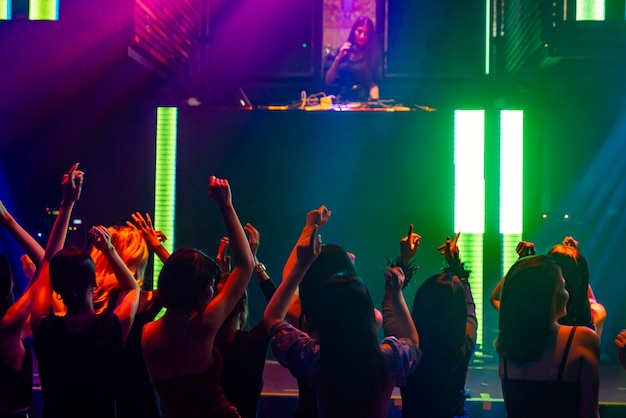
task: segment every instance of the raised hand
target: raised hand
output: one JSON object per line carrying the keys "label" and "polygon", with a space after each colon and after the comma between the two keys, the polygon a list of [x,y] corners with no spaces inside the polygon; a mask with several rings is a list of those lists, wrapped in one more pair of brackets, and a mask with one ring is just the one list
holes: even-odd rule
{"label": "raised hand", "polygon": [[318,208],[307,213],[306,220],[306,227],[312,227],[316,225],[320,228],[327,222],[330,217],[332,212],[328,210],[326,206],[323,205]]}
{"label": "raised hand", "polygon": [[252,224],[248,223],[243,227],[248,237],[248,241],[253,256],[256,260],[257,251],[260,244],[260,233]]}
{"label": "raised hand", "polygon": [[535,255],[536,253],[535,246],[534,248],[534,243],[530,242],[520,241],[517,246],[516,249],[517,254],[518,252],[519,258],[522,258],[528,256]]}
{"label": "raised hand", "polygon": [[578,241],[574,239],[574,238],[570,236],[566,236],[563,241],[563,245],[570,246],[577,248],[578,246]]}
{"label": "raised hand", "polygon": [[113,247],[111,240],[112,233],[104,226],[93,226],[89,232],[91,236],[94,247],[103,252],[110,251]]}
{"label": "raised hand", "polygon": [[229,245],[229,237],[225,236],[221,238],[218,249],[218,252],[216,256],[216,262],[224,272],[230,272],[231,268],[231,260],[230,256],[226,255],[227,250]]}
{"label": "raised hand", "polygon": [[130,215],[135,223],[134,225],[131,221],[126,221],[126,225],[133,228],[138,229],[142,234],[148,246],[153,250],[161,245],[167,238],[163,232],[159,231],[155,231],[153,228],[152,221],[149,213],[145,213],[145,219],[140,212],[136,212]]}
{"label": "raised hand", "polygon": [[218,207],[222,208],[228,206],[232,205],[232,198],[230,186],[226,179],[220,179],[212,175],[209,179],[209,194]]}
{"label": "raised hand", "polygon": [[407,236],[402,238],[400,242],[400,261],[405,264],[408,264],[410,260],[414,257],[418,249],[421,236],[413,232],[413,226],[414,225],[410,224]]}
{"label": "raised hand", "polygon": [[459,231],[455,236],[452,242],[449,237],[446,238],[446,242],[438,247],[438,249],[442,255],[444,255],[448,264],[456,258],[457,260],[459,255],[459,250],[457,244],[458,239],[460,235]]}
{"label": "raised hand", "polygon": [[75,163],[66,174],[63,175],[62,182],[62,192],[63,198],[62,203],[73,203],[77,201],[80,197],[83,182],[84,178],[84,172],[77,169],[80,163]]}

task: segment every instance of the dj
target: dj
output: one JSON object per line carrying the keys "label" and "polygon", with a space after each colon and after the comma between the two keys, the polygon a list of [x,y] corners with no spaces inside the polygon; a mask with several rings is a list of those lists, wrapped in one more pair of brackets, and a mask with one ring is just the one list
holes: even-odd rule
{"label": "dj", "polygon": [[335,85],[340,88],[339,99],[346,101],[363,101],[379,99],[379,84],[382,77],[382,61],[381,52],[376,39],[376,33],[374,25],[370,18],[361,15],[353,24],[346,42],[341,45],[337,54],[325,75],[325,84],[330,85]]}

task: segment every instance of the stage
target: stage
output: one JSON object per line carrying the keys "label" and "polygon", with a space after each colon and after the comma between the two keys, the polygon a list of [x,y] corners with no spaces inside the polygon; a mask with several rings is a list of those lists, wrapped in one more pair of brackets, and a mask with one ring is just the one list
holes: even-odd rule
{"label": "stage", "polygon": [[[496,365],[488,365],[482,366],[476,361],[468,371],[466,385],[472,396],[466,403],[470,416],[474,418],[501,418],[506,417],[500,382]],[[265,382],[260,405],[259,418],[275,418],[292,417],[297,402],[298,390],[296,381],[287,370],[274,361],[267,360],[265,371]],[[622,418],[626,416],[626,372],[617,365],[606,364],[600,367],[600,417],[605,418]],[[400,418],[402,414],[402,407],[399,388],[395,388],[392,397],[388,418]]]}

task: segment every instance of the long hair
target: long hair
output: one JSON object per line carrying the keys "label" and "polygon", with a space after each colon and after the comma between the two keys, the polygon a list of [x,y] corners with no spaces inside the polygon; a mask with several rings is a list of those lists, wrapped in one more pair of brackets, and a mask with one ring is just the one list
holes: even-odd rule
{"label": "long hair", "polygon": [[369,17],[365,16],[361,16],[355,20],[351,28],[347,41],[355,45],[355,38],[354,34],[356,29],[361,26],[367,26],[369,35],[365,48],[369,49],[373,47],[376,43],[376,30],[373,21]]}
{"label": "long hair", "polygon": [[467,320],[467,308],[463,286],[459,279],[449,273],[440,273],[429,278],[422,284],[416,293],[411,314],[420,338],[420,348],[422,352],[422,361],[417,371],[425,372],[433,365],[439,370],[431,370],[434,374],[443,372],[453,366],[459,359],[463,357],[465,344],[465,327]]}
{"label": "long hair", "polygon": [[[140,231],[134,228],[123,226],[112,226],[107,228],[112,234],[111,241],[117,252],[124,263],[135,277],[141,287],[147,263],[149,253],[147,245]],[[91,251],[91,256],[96,267],[96,279],[97,287],[93,299],[95,312],[100,313],[107,309],[110,293],[121,288],[106,257],[101,251],[94,247]]]}
{"label": "long hair", "polygon": [[382,68],[382,53],[375,26],[372,20],[366,16],[361,16],[355,20],[350,30],[347,41],[351,43],[355,49],[359,48],[355,42],[355,36],[354,34],[356,29],[361,26],[367,26],[369,35],[365,46],[361,48],[368,58],[368,64],[375,80],[380,81]]}
{"label": "long hair", "polygon": [[585,326],[594,329],[588,296],[589,276],[589,271],[586,259],[578,249],[574,247],[561,244],[556,244],[548,253],[556,262],[561,268],[565,282],[565,287],[569,294],[569,298],[567,306],[567,315],[559,320],[559,324],[574,326]]}
{"label": "long hair", "polygon": [[561,270],[557,263],[548,255],[538,255],[523,258],[517,261],[510,269],[505,277],[502,289],[499,316],[499,335],[495,345],[499,354],[514,362],[522,362],[536,360],[541,356],[546,342],[552,331],[552,324],[554,320],[555,296],[558,283],[561,278]]}
{"label": "long hair", "polygon": [[320,309],[320,304],[326,296],[325,291],[325,282],[334,275],[340,274],[353,277],[358,277],[356,269],[346,250],[338,245],[332,244],[327,244],[322,246],[321,253],[306,272],[299,286],[299,296],[302,308],[302,314],[307,317],[307,331],[315,331],[318,325],[315,322],[317,318],[315,314],[309,318],[309,312],[315,312]]}
{"label": "long hair", "polygon": [[0,318],[2,318],[8,309],[12,301],[13,282],[12,273],[9,261],[4,255],[0,254]]}
{"label": "long hair", "polygon": [[455,276],[449,273],[440,273],[427,279],[416,292],[411,315],[419,334],[422,357],[417,369],[409,376],[407,384],[402,390],[403,410],[407,416],[450,417],[454,415],[455,400],[463,387],[471,353],[468,354],[466,340],[467,306],[462,282]]}
{"label": "long hair", "polygon": [[86,292],[88,288],[95,285],[95,265],[88,252],[76,247],[69,247],[62,250],[52,257],[49,265],[50,283],[53,290],[61,295],[64,304],[68,307],[74,305],[81,296]]}
{"label": "long hair", "polygon": [[318,326],[320,349],[320,377],[321,397],[325,403],[331,406],[332,416],[340,417],[351,416],[363,416],[357,412],[359,407],[363,411],[370,411],[372,403],[380,398],[380,393],[387,385],[387,373],[376,330],[373,306],[370,294],[364,283],[355,276],[339,274],[327,280],[323,288],[324,296],[318,311],[314,312]]}
{"label": "long hair", "polygon": [[217,263],[203,252],[197,249],[189,248],[179,248],[172,253],[164,265],[160,273],[158,282],[159,286],[159,294],[166,308],[176,309],[188,314],[203,308],[201,304],[208,288],[216,283],[222,271]]}

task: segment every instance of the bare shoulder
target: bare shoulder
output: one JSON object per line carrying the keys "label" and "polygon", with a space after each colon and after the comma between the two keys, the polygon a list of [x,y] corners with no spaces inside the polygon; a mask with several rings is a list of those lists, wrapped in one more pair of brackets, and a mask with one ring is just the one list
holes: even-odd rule
{"label": "bare shoulder", "polygon": [[578,343],[591,346],[599,346],[599,339],[597,333],[593,330],[587,327],[581,326],[577,327],[574,338]]}

